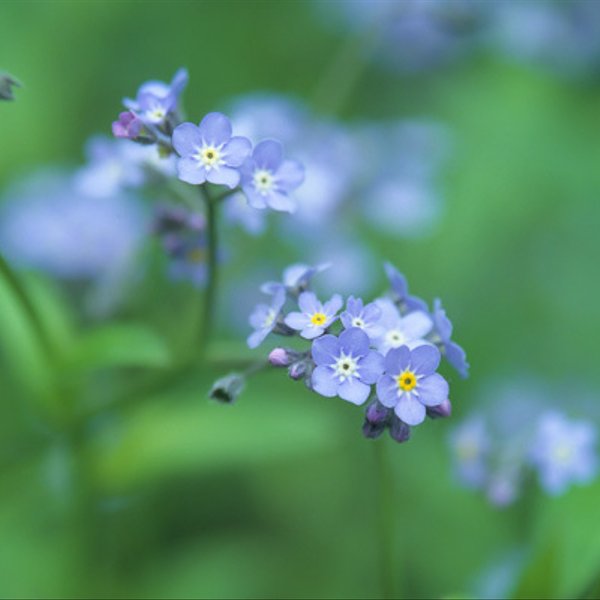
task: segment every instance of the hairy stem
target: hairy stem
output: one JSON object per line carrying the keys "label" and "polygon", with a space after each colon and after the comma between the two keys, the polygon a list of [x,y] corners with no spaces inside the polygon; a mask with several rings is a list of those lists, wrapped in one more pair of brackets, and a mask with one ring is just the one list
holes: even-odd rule
{"label": "hairy stem", "polygon": [[394,570],[395,566],[394,555],[394,488],[391,468],[389,462],[389,457],[384,440],[377,440],[372,443],[374,448],[375,472],[377,483],[376,487],[378,495],[377,509],[377,523],[379,554],[381,598],[386,599],[394,598]]}

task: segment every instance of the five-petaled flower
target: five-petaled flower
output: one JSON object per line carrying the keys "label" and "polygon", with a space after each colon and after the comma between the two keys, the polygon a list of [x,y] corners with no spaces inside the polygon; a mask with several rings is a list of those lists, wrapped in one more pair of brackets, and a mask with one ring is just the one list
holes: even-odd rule
{"label": "five-petaled flower", "polygon": [[448,399],[448,385],[444,378],[436,372],[440,362],[441,355],[438,349],[429,345],[424,345],[411,350],[406,346],[390,350],[384,359],[385,372],[377,383],[377,394],[381,403],[388,408],[394,408],[396,415],[404,422],[409,425],[418,425],[425,419],[427,406],[436,406]]}
{"label": "five-petaled flower", "polygon": [[172,139],[173,145],[180,157],[177,163],[178,176],[180,180],[192,184],[201,184],[207,181],[211,183],[225,185],[232,189],[239,185],[241,176],[239,168],[251,152],[251,142],[245,137],[232,137],[232,126],[228,118],[220,113],[214,112],[206,115],[198,126],[188,122],[180,124],[174,131]]}
{"label": "five-petaled flower", "polygon": [[374,303],[364,304],[362,299],[351,296],[347,299],[346,310],[341,315],[341,321],[345,329],[353,327],[357,327],[363,330],[369,337],[372,340],[380,336],[384,331],[379,323],[382,313],[381,308]]}
{"label": "five-petaled flower", "polygon": [[267,336],[271,333],[278,323],[282,308],[286,300],[285,290],[281,287],[273,296],[270,305],[262,303],[257,306],[249,319],[250,324],[255,330],[247,339],[248,347],[255,348],[261,344]]}
{"label": "five-petaled flower", "polygon": [[381,310],[381,317],[379,324],[381,332],[375,341],[377,349],[384,355],[391,349],[398,348],[405,345],[411,348],[428,343],[424,338],[431,331],[433,324],[428,314],[420,310],[414,311],[402,316],[396,307],[390,300],[384,298],[376,301],[376,306]]}
{"label": "five-petaled flower", "polygon": [[159,81],[149,81],[142,85],[139,89],[135,100],[127,98],[123,100],[124,105],[145,124],[150,125],[161,125],[167,120],[168,116],[176,111],[179,97],[185,88],[188,82],[188,74],[187,70],[182,68],[177,71],[170,84]]}
{"label": "five-petaled flower", "polygon": [[336,316],[343,303],[340,295],[336,294],[327,302],[321,303],[313,292],[306,291],[300,294],[298,301],[299,306],[302,312],[292,312],[287,315],[284,321],[290,328],[300,331],[300,335],[307,339],[312,339],[321,335],[337,318]]}
{"label": "five-petaled flower", "polygon": [[363,404],[369,396],[371,391],[371,385],[377,381],[383,371],[383,357],[377,352],[370,349],[370,343],[367,334],[359,328],[351,328],[342,332],[338,338],[332,335],[325,335],[315,340],[312,345],[312,357],[317,365],[312,374],[311,384],[314,390],[323,396],[330,397],[338,396],[343,399],[357,405]]}
{"label": "five-petaled flower", "polygon": [[275,210],[287,212],[294,212],[296,206],[289,194],[304,181],[304,168],[299,162],[292,160],[284,160],[282,144],[274,140],[264,140],[255,147],[251,157],[246,160],[242,167],[242,187],[250,205],[258,209],[271,208]]}

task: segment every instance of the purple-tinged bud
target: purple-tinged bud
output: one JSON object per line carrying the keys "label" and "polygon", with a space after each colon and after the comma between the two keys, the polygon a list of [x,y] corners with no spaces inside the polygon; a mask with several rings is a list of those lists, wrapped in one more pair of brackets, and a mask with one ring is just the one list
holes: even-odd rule
{"label": "purple-tinged bud", "polygon": [[392,414],[392,410],[385,407],[378,401],[376,400],[367,407],[365,414],[365,418],[362,429],[363,435],[367,438],[374,439],[380,436],[388,425]]}
{"label": "purple-tinged bud", "polygon": [[403,443],[409,440],[411,432],[410,426],[405,423],[399,419],[396,415],[394,415],[390,427],[390,435],[395,441],[399,443]]}
{"label": "purple-tinged bud", "polygon": [[292,359],[284,348],[276,348],[272,350],[268,357],[269,362],[272,366],[279,367],[287,367],[292,363]]}
{"label": "purple-tinged bud", "polygon": [[304,360],[293,363],[289,368],[288,373],[290,377],[295,380],[299,380],[305,378],[308,373],[308,365],[307,361]]}
{"label": "purple-tinged bud", "polygon": [[131,111],[124,111],[119,114],[119,118],[112,123],[112,132],[115,137],[133,140],[139,136],[143,126],[142,121],[135,116]]}
{"label": "purple-tinged bud", "polygon": [[209,393],[209,397],[223,403],[232,403],[242,391],[245,385],[245,376],[236,373],[232,373],[216,381],[213,385]]}
{"label": "purple-tinged bud", "polygon": [[439,418],[446,418],[451,416],[452,410],[452,406],[450,400],[446,399],[440,405],[432,407],[427,407],[427,414],[430,418],[434,419]]}

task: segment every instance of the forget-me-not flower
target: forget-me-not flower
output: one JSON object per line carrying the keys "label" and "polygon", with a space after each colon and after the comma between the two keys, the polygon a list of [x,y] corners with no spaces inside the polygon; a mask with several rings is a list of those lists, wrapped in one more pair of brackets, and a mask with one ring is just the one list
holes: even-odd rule
{"label": "forget-me-not flower", "polygon": [[298,301],[301,312],[290,312],[285,318],[284,323],[293,329],[300,331],[300,335],[306,339],[312,339],[319,336],[325,332],[326,328],[330,325],[337,319],[336,315],[341,308],[343,303],[341,296],[337,293],[328,301],[323,304],[317,298],[313,292],[307,291],[300,294]]}
{"label": "forget-me-not flower", "polygon": [[241,176],[239,169],[251,152],[251,142],[245,137],[232,137],[232,125],[226,116],[217,112],[213,112],[206,115],[198,126],[188,122],[180,124],[174,131],[172,139],[173,145],[180,157],[177,163],[178,176],[180,180],[192,184],[201,184],[207,181],[211,183],[225,185],[232,189],[239,185]]}
{"label": "forget-me-not flower", "polygon": [[250,205],[255,208],[264,209],[268,207],[282,212],[294,212],[296,204],[289,194],[301,184],[304,178],[304,167],[297,161],[284,159],[282,146],[280,142],[273,140],[264,140],[255,147],[251,157],[246,160],[241,169],[242,175],[242,187]]}
{"label": "forget-me-not flower", "polygon": [[418,425],[425,419],[427,406],[436,406],[448,399],[449,387],[444,378],[436,372],[440,362],[441,355],[438,349],[433,346],[425,345],[411,350],[406,346],[390,350],[384,359],[385,373],[377,382],[377,393],[380,403],[389,408],[394,408],[396,415],[404,422],[409,425]]}
{"label": "forget-me-not flower", "polygon": [[250,324],[255,330],[247,339],[248,346],[251,348],[257,348],[273,330],[276,326],[280,317],[282,308],[286,300],[285,290],[281,288],[273,295],[270,305],[262,303],[258,305],[250,316],[249,320]]}
{"label": "forget-me-not flower", "polygon": [[541,416],[535,436],[531,446],[530,459],[533,465],[537,468],[541,484],[550,494],[559,494],[565,491],[571,483],[587,483],[597,474],[598,464],[595,448],[597,433],[591,422],[579,421],[572,421],[556,411],[551,411]]}
{"label": "forget-me-not flower", "polygon": [[401,316],[395,305],[389,299],[383,298],[375,301],[375,305],[381,310],[381,317],[379,323],[381,333],[375,340],[376,347],[384,355],[390,350],[405,345],[411,348],[428,343],[424,338],[432,329],[433,323],[428,314],[419,310]]}
{"label": "forget-me-not flower", "polygon": [[164,123],[170,114],[176,112],[178,103],[179,97],[187,85],[189,77],[186,69],[182,68],[177,71],[170,84],[165,83],[161,81],[149,81],[145,83],[140,87],[136,96],[135,100],[127,98],[123,100],[124,105],[145,124],[150,125],[160,125]]}
{"label": "forget-me-not flower", "polygon": [[314,390],[323,396],[330,397],[338,396],[343,399],[357,405],[363,404],[370,395],[371,385],[375,383],[383,371],[383,358],[378,352],[371,350],[368,336],[360,328],[352,328],[344,331],[340,334],[339,338],[332,335],[326,335],[314,341],[312,347],[312,356],[317,366],[312,373],[311,383]]}
{"label": "forget-me-not flower", "polygon": [[421,310],[427,312],[428,310],[427,304],[421,299],[415,296],[410,296],[408,292],[408,285],[406,279],[391,263],[387,262],[384,267],[391,286],[394,297],[394,301],[398,304],[403,311]]}
{"label": "forget-me-not flower", "polygon": [[382,314],[381,308],[374,303],[364,304],[362,299],[351,296],[347,299],[346,310],[341,315],[341,321],[345,329],[353,327],[357,327],[361,329],[373,340],[382,334],[382,328],[379,322],[381,318]]}

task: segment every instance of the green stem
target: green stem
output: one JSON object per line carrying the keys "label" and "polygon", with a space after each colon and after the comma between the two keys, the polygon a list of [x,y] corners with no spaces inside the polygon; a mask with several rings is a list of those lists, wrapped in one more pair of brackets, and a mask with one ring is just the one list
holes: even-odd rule
{"label": "green stem", "polygon": [[30,298],[27,289],[2,255],[0,255],[0,274],[5,280],[11,289],[21,305],[35,333],[37,339],[42,350],[50,362],[54,361],[54,356],[50,339],[34,304]]}
{"label": "green stem", "polygon": [[209,192],[205,185],[200,188],[205,205],[207,222],[207,284],[205,290],[203,312],[200,334],[200,344],[201,354],[205,354],[209,343],[212,336],[215,323],[218,282],[217,254],[218,250],[217,207],[217,201],[211,197]]}
{"label": "green stem", "polygon": [[372,443],[374,448],[375,470],[377,482],[378,503],[377,522],[379,554],[381,597],[387,600],[394,597],[394,571],[395,567],[394,554],[394,489],[392,473],[389,462],[389,458],[384,440],[377,440]]}

